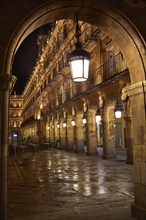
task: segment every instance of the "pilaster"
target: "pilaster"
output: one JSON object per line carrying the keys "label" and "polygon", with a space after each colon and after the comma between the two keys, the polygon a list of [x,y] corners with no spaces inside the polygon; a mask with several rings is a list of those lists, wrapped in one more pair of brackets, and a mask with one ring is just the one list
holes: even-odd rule
{"label": "pilaster", "polygon": [[0,99],[1,97],[0,114],[1,118],[0,119],[0,143],[1,147],[0,152],[0,157],[7,157],[8,152],[8,132],[9,126],[8,128],[9,120],[9,97],[10,93],[12,90],[16,81],[16,77],[14,76],[4,75],[6,76],[0,76],[0,92],[1,94]]}
{"label": "pilaster", "polygon": [[1,219],[6,220],[7,220],[8,216],[7,195],[7,174],[7,165],[8,147],[8,134],[9,126],[8,128],[9,122],[9,97],[10,93],[12,90],[16,81],[16,77],[15,76],[11,76],[7,74],[3,76],[0,76],[0,121],[0,181],[0,205]]}
{"label": "pilaster", "polygon": [[125,142],[127,150],[127,158],[126,163],[129,164],[133,164],[133,145],[132,134],[131,117],[124,117],[126,127],[125,128],[126,132],[125,133]]}
{"label": "pilaster", "polygon": [[133,150],[134,170],[135,197],[135,201],[133,205],[132,203],[132,216],[141,220],[144,220],[146,216],[146,106],[146,81],[142,81],[138,83],[137,83],[126,88],[126,90],[131,101],[132,119],[132,128],[133,146]]}

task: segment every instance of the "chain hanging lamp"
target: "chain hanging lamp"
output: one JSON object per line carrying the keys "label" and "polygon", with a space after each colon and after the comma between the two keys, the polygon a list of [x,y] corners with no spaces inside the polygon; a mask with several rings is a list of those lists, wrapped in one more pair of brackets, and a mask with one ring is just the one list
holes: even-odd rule
{"label": "chain hanging lamp", "polygon": [[101,116],[100,109],[97,109],[95,117],[96,117],[96,123],[98,124],[101,120]]}
{"label": "chain hanging lamp", "polygon": [[115,111],[115,118],[121,118],[123,109],[123,105],[121,100],[119,99],[117,99],[115,106],[114,113]]}
{"label": "chain hanging lamp", "polygon": [[73,81],[78,82],[82,82],[87,80],[88,79],[89,65],[90,57],[90,53],[82,49],[82,46],[80,42],[79,38],[81,35],[81,34],[78,22],[78,14],[76,14],[76,33],[75,35],[76,39],[75,50],[70,53],[69,56],[69,60],[71,71],[71,73]]}

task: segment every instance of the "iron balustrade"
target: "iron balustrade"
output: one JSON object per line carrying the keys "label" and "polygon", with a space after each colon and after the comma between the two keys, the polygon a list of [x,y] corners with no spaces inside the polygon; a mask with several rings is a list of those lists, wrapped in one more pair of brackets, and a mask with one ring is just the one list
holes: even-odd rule
{"label": "iron balustrade", "polygon": [[[64,104],[69,101],[87,91],[89,91],[95,86],[101,83],[105,82],[110,79],[119,74],[127,69],[127,66],[125,61],[121,53],[120,53],[115,56],[114,55],[114,59],[113,66],[109,65],[109,61],[106,62],[102,65],[93,71],[89,73],[89,79],[85,82],[81,83],[77,83],[72,87],[71,87],[61,94],[59,94],[57,100],[56,98],[51,101],[48,105],[48,111],[52,110],[57,107]],[[101,78],[101,80],[96,80],[100,74]]]}

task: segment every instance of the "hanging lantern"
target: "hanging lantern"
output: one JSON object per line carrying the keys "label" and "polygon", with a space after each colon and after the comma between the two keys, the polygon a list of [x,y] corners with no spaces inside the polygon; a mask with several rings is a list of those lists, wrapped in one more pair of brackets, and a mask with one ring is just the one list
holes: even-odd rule
{"label": "hanging lantern", "polygon": [[115,118],[117,118],[117,119],[122,117],[123,105],[121,100],[119,99],[117,99],[114,111],[115,113]]}
{"label": "hanging lantern", "polygon": [[84,112],[84,114],[82,120],[83,124],[86,124],[87,122],[86,116]]}
{"label": "hanging lantern", "polygon": [[75,126],[75,120],[73,118],[71,122],[72,126]]}
{"label": "hanging lantern", "polygon": [[81,35],[79,28],[78,21],[78,16],[76,13],[76,32],[75,36],[77,40],[76,47],[76,49],[69,54],[69,60],[71,71],[73,81],[78,82],[82,82],[87,80],[88,78],[89,67],[90,53],[82,49],[81,44],[79,40],[79,38]]}
{"label": "hanging lantern", "polygon": [[101,120],[101,116],[100,109],[97,109],[96,116],[95,114],[96,119],[96,123],[99,123]]}
{"label": "hanging lantern", "polygon": [[64,120],[63,124],[64,129],[67,125],[65,121]]}

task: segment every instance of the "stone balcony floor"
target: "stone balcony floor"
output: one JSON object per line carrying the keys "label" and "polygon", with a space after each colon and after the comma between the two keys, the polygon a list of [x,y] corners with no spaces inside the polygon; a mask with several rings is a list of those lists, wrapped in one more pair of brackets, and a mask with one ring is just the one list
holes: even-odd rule
{"label": "stone balcony floor", "polygon": [[125,164],[125,161],[111,160],[112,161],[104,160],[98,156],[87,156],[83,154],[77,154],[73,152],[68,152],[64,150],[58,150],[52,149],[35,152],[26,152],[10,157],[8,169],[9,176],[8,181],[8,196],[9,220],[90,220],[132,220],[130,207],[134,199],[133,193],[134,189],[133,182],[133,166]]}

